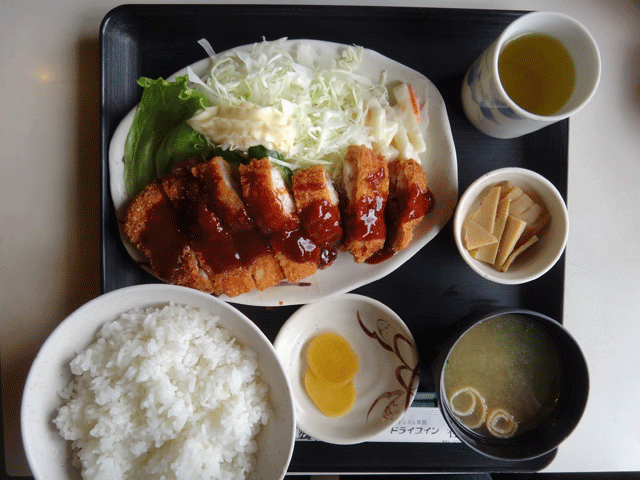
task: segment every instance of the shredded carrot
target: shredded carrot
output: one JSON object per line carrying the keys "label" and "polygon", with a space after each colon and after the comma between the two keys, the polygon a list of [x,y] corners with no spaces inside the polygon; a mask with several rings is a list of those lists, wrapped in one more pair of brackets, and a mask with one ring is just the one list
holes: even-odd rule
{"label": "shredded carrot", "polygon": [[411,103],[413,110],[414,113],[417,119],[418,123],[420,123],[420,111],[416,96],[411,85],[409,83],[408,85],[408,89]]}

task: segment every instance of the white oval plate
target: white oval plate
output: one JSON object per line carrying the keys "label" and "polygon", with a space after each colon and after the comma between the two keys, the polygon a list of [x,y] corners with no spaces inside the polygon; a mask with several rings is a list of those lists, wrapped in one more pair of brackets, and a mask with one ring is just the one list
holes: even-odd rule
{"label": "white oval plate", "polygon": [[52,422],[63,401],[57,394],[71,381],[70,361],[96,339],[95,335],[103,323],[114,320],[121,314],[135,308],[166,305],[171,301],[203,309],[220,317],[220,324],[242,343],[251,347],[257,352],[260,371],[270,388],[272,414],[270,420],[261,432],[258,448],[256,467],[250,479],[267,478],[280,479],[285,476],[295,443],[295,413],[291,388],[286,374],[270,341],[252,321],[232,306],[212,296],[196,290],[172,285],[154,284],[128,287],[107,293],[85,304],[70,315],[52,332],[39,351],[31,367],[24,387],[21,410],[21,432],[26,455],[34,478],[41,480],[67,480],[80,478],[79,470],[73,469],[70,443],[64,440]]}
{"label": "white oval plate", "polygon": [[[336,261],[329,268],[322,270],[298,284],[284,284],[262,291],[256,290],[231,298],[220,296],[226,300],[238,304],[262,306],[275,306],[304,304],[344,293],[381,278],[392,272],[408,260],[437,235],[451,217],[457,203],[458,195],[457,161],[454,143],[444,100],[432,82],[416,71],[369,49],[364,49],[360,68],[357,72],[378,82],[382,72],[386,72],[388,84],[400,81],[410,83],[419,98],[428,100],[427,121],[423,123],[423,134],[428,147],[427,151],[419,156],[425,171],[429,187],[435,199],[434,208],[417,227],[411,244],[386,261],[373,265],[355,263],[351,255],[346,252],[339,252]],[[135,112],[135,108],[124,117],[115,131],[110,144],[109,155],[110,189],[119,223],[122,240],[129,253],[141,266],[149,271],[146,259],[131,245],[123,234],[122,227],[130,199],[124,184],[124,146]],[[302,43],[313,46],[318,51],[333,53],[337,59],[346,45],[312,40],[289,40],[292,49]],[[200,76],[206,75],[211,64],[210,57],[189,66]],[[186,74],[186,67],[171,76],[168,80]],[[245,45],[237,49],[248,50],[252,45]]]}
{"label": "white oval plate", "polygon": [[[408,328],[396,313],[377,300],[354,294],[346,294],[335,298],[306,305],[297,310],[282,326],[274,342],[274,346],[289,378],[293,393],[296,412],[296,424],[299,429],[316,439],[335,444],[353,444],[367,441],[392,427],[403,415],[415,396],[419,381],[419,356],[414,339]],[[303,379],[308,367],[306,353],[308,345],[315,336],[324,332],[335,332],[347,340],[356,352],[359,360],[359,370],[353,380],[356,391],[356,400],[352,409],[343,416],[332,418],[324,416],[314,405],[306,393]]]}

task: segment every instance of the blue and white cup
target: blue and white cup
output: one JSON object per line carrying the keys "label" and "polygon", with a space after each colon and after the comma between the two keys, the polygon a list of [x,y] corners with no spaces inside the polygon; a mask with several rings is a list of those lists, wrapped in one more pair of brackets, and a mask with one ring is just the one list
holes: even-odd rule
{"label": "blue and white cup", "polygon": [[[472,65],[465,76],[462,87],[462,101],[465,113],[470,122],[480,131],[490,136],[498,138],[515,138],[538,130],[544,127],[569,117],[583,108],[595,93],[600,78],[601,64],[599,50],[593,38],[586,28],[574,19],[564,14],[552,12],[533,12],[522,16],[510,24],[496,40],[488,47]],[[509,97],[501,82],[498,67],[499,56],[504,46],[510,41],[519,36],[531,33],[546,34],[560,41],[567,49],[573,60],[576,72],[575,85],[573,92],[568,100],[558,112],[549,116],[536,115],[522,108]]]}

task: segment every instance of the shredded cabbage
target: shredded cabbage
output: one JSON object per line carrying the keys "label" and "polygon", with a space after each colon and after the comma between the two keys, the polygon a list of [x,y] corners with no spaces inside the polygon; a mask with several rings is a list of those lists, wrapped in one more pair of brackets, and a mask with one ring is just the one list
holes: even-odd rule
{"label": "shredded cabbage", "polygon": [[361,62],[362,47],[349,47],[343,50],[340,58],[336,59],[326,51],[315,49],[310,44],[300,44],[294,52],[284,38],[276,41],[263,41],[255,44],[249,52],[237,51],[216,55],[207,43],[200,42],[214,61],[208,77],[196,79],[192,71],[188,76],[215,106],[240,105],[247,101],[263,107],[273,106],[289,117],[295,128],[293,147],[287,152],[282,152],[293,169],[314,164],[324,164],[332,173],[336,173],[349,145],[357,144],[372,147],[371,128],[365,124],[369,102],[374,101],[385,107],[389,106],[389,96],[383,73],[377,83],[357,72]]}

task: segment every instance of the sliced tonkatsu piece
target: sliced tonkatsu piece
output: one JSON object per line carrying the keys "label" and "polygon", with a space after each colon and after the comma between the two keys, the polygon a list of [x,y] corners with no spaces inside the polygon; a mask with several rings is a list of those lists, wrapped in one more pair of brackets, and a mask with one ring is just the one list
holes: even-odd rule
{"label": "sliced tonkatsu piece", "polygon": [[161,176],[157,181],[159,181],[165,193],[170,200],[177,204],[178,201],[186,196],[189,188],[194,186],[195,182],[190,169],[198,163],[196,159],[189,159],[177,165],[168,173]]}
{"label": "sliced tonkatsu piece", "polygon": [[220,157],[216,157],[208,161],[198,164],[191,169],[194,176],[202,181],[204,188],[207,192],[203,195],[207,204],[217,215],[232,235],[240,255],[245,265],[249,270],[258,289],[262,291],[281,282],[285,278],[282,269],[265,241],[259,235],[239,193],[240,188],[234,170],[230,164]]}
{"label": "sliced tonkatsu piece", "polygon": [[236,244],[245,264],[250,269],[252,277],[257,288],[262,291],[279,283],[286,278],[283,270],[275,256],[255,228],[253,228],[240,232],[236,232],[232,234]]}
{"label": "sliced tonkatsu piece", "polygon": [[285,276],[288,282],[295,283],[313,274],[317,271],[320,258],[320,248],[306,235],[302,229],[297,229],[289,232],[275,232],[270,237],[270,243],[274,251],[275,256],[283,270]]}
{"label": "sliced tonkatsu piece", "polygon": [[328,171],[321,164],[311,167],[297,170],[292,177],[292,189],[298,214],[304,230],[315,243],[323,247],[335,247],[341,242],[343,233],[340,222],[339,197]]}
{"label": "sliced tonkatsu piece", "polygon": [[386,234],[386,228],[384,214],[389,191],[389,173],[386,159],[365,146],[349,146],[344,160],[343,173],[343,184],[345,196],[345,203],[343,212],[344,220],[345,247],[353,256],[356,262],[362,263],[384,246]]}
{"label": "sliced tonkatsu piece", "polygon": [[[124,231],[129,240],[149,259],[151,268],[157,276],[167,282],[190,287],[207,292],[213,292],[213,286],[207,275],[199,267],[195,252],[189,246],[188,238],[180,228],[179,215],[174,203],[169,200],[162,187],[163,181],[158,179],[145,187],[134,199],[128,210],[124,226]],[[163,180],[169,181],[168,177]]]}
{"label": "sliced tonkatsu piece", "polygon": [[248,210],[261,233],[267,238],[276,258],[289,282],[297,282],[314,273],[317,269],[319,254],[319,249],[300,229],[300,220],[297,214],[294,200],[285,183],[278,169],[272,165],[269,159],[265,158],[260,160],[254,159],[247,165],[240,165],[239,170],[243,197]]}
{"label": "sliced tonkatsu piece", "polygon": [[200,266],[211,280],[213,287],[213,292],[217,294],[227,294],[230,298],[253,290],[256,286],[251,275],[250,270],[243,265],[239,253],[232,236],[215,214],[209,210],[206,204],[201,201],[191,205],[190,215],[191,219],[190,232],[190,246],[195,251]]}
{"label": "sliced tonkatsu piece", "polygon": [[208,161],[200,163],[192,167],[191,171],[196,178],[200,179],[208,191],[210,198],[209,206],[231,231],[244,231],[254,227],[240,194],[238,182],[234,175],[233,167],[221,157],[214,157]]}
{"label": "sliced tonkatsu piece", "polygon": [[[138,248],[150,259],[152,268],[160,278],[168,282],[218,294],[233,296],[252,290],[255,286],[250,273],[242,264],[232,238],[219,219],[209,210],[203,200],[201,183],[191,174],[191,169],[196,165],[196,161],[186,161],[147,186],[135,199],[132,206],[131,225],[139,221],[141,207],[153,201],[157,205],[148,211],[142,227],[129,227],[131,241],[135,241],[137,230],[143,229],[139,234]],[[138,213],[138,221],[133,220],[134,212]],[[149,223],[148,218],[154,219]]]}
{"label": "sliced tonkatsu piece", "polygon": [[390,180],[389,195],[386,212],[387,234],[387,248],[393,251],[398,251],[407,247],[413,237],[413,233],[415,228],[430,209],[431,197],[428,189],[426,176],[420,163],[412,159],[396,159],[389,164],[389,174]]}
{"label": "sliced tonkatsu piece", "polygon": [[192,174],[190,165],[186,172],[182,170],[176,169],[176,175],[183,182],[183,190],[178,202],[181,227],[188,235],[190,248],[194,251],[197,257],[199,266],[207,275],[213,286],[213,294],[225,294],[231,297],[253,290],[255,286],[248,268],[244,266],[237,247],[230,232],[212,210],[207,206],[205,188]]}
{"label": "sliced tonkatsu piece", "polygon": [[277,168],[266,158],[258,160],[254,159],[247,165],[240,164],[239,168],[243,199],[248,210],[259,229],[265,236],[277,231],[283,232],[295,230],[301,224],[296,213],[294,200]]}
{"label": "sliced tonkatsu piece", "polygon": [[124,232],[131,243],[138,245],[144,232],[147,228],[155,219],[153,215],[153,208],[162,208],[167,201],[166,196],[159,181],[153,181],[144,187],[133,200],[127,211],[124,226]]}
{"label": "sliced tonkatsu piece", "polygon": [[178,285],[192,288],[209,293],[214,293],[218,294],[212,280],[203,268],[198,258],[198,254],[192,249],[190,245],[186,245],[183,250],[173,275],[165,281]]}

